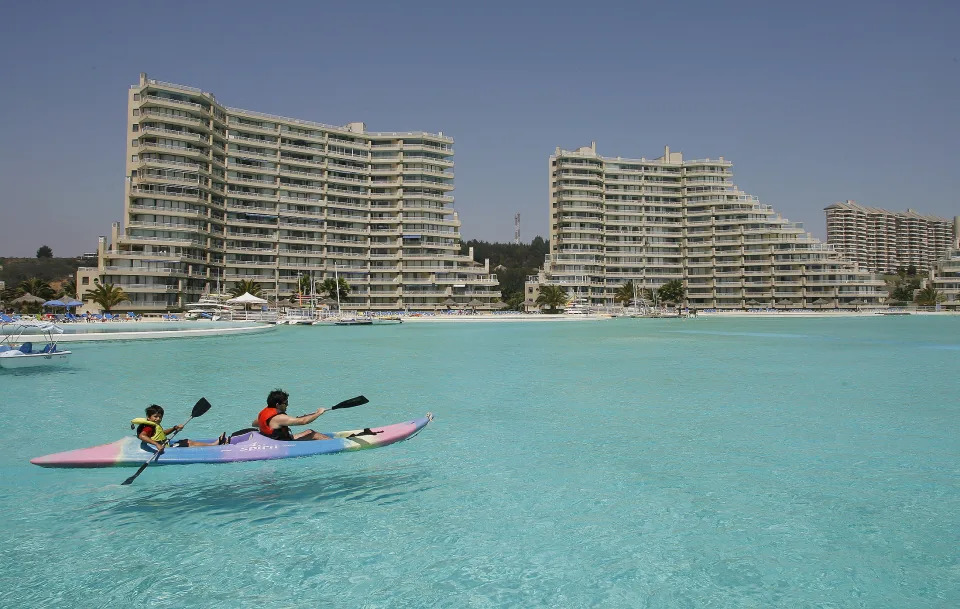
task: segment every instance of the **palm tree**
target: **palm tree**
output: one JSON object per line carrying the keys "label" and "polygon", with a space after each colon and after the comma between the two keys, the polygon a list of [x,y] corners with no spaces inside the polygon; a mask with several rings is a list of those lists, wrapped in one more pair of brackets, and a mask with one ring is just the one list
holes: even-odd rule
{"label": "palm tree", "polygon": [[77,290],[76,280],[71,278],[66,280],[61,283],[60,290],[57,294],[58,298],[76,299],[78,293]]}
{"label": "palm tree", "polygon": [[310,295],[311,291],[311,287],[310,283],[311,281],[310,276],[304,275],[299,277],[298,282],[298,292],[302,295]]}
{"label": "palm tree", "polygon": [[679,304],[685,299],[686,295],[682,281],[678,279],[674,279],[669,281],[659,288],[658,295],[660,300],[666,302],[670,302],[675,304]]}
{"label": "palm tree", "polygon": [[936,304],[944,302],[946,299],[945,295],[941,292],[935,289],[931,283],[918,291],[915,300],[918,305],[925,306],[935,306]]}
{"label": "palm tree", "polygon": [[17,288],[11,286],[9,287],[5,287],[0,293],[0,302],[8,302],[19,296]]}
{"label": "palm tree", "polygon": [[112,308],[125,301],[129,300],[128,295],[118,286],[111,284],[100,284],[99,280],[94,279],[95,288],[87,291],[84,295],[84,300],[91,300],[102,308],[104,312],[110,312]]}
{"label": "palm tree", "polygon": [[539,307],[547,306],[549,313],[555,313],[558,307],[562,307],[568,302],[569,298],[566,292],[562,287],[555,285],[542,285],[538,296],[535,302]]}
{"label": "palm tree", "polygon": [[22,295],[28,293],[46,300],[52,299],[55,295],[53,288],[46,282],[36,277],[22,281],[18,286],[18,295]]}
{"label": "palm tree", "polygon": [[333,279],[335,278],[328,278],[317,284],[320,292],[334,299],[345,300],[350,293],[351,289],[347,281],[343,278]]}
{"label": "palm tree", "polygon": [[247,279],[242,279],[229,290],[229,294],[233,297],[237,297],[242,295],[245,293],[249,293],[254,296],[261,297],[262,289],[260,285],[255,281]]}
{"label": "palm tree", "polygon": [[635,292],[634,282],[630,280],[616,290],[614,297],[615,302],[619,302],[625,306],[634,300],[635,296],[639,296]]}

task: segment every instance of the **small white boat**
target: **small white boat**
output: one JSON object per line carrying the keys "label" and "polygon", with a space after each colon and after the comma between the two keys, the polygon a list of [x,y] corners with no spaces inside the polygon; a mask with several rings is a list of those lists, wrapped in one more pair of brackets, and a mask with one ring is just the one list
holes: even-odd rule
{"label": "small white boat", "polygon": [[209,294],[201,297],[196,303],[187,305],[188,309],[184,315],[184,320],[207,320],[218,321],[222,319],[227,320],[232,319],[233,307],[227,304],[226,301],[231,296],[223,294]]}
{"label": "small white boat", "polygon": [[334,323],[334,325],[341,326],[349,326],[372,325],[374,320],[370,318],[338,318]]}
{"label": "small white boat", "polygon": [[374,324],[377,325],[388,325],[401,324],[403,321],[401,317],[397,316],[379,316],[373,318]]}
{"label": "small white boat", "polygon": [[[58,350],[56,336],[63,333],[63,329],[52,323],[33,320],[15,320],[5,315],[0,315],[0,364],[0,368],[8,369],[42,367],[49,367],[66,363],[72,352]],[[42,338],[44,345],[38,349],[30,339],[34,337]]]}

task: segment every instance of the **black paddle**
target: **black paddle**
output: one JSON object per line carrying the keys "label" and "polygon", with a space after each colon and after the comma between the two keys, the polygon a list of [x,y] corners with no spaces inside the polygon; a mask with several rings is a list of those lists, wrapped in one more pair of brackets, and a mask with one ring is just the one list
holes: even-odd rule
{"label": "black paddle", "polygon": [[352,407],[368,403],[369,401],[365,396],[361,395],[345,400],[331,407],[329,410]]}
{"label": "black paddle", "polygon": [[[332,410],[344,408],[348,408],[357,406],[368,403],[369,401],[364,395],[360,395],[346,400],[345,400],[327,409],[328,410]],[[311,413],[309,413],[299,416],[306,416]]]}
{"label": "black paddle", "polygon": [[[360,395],[340,402],[326,410],[330,410],[353,407],[368,403],[369,401],[365,396]],[[251,427],[233,432],[230,436],[231,438],[236,436],[255,431],[259,431],[257,427]],[[304,417],[308,415],[300,415]]]}
{"label": "black paddle", "polygon": [[[193,418],[201,416],[207,412],[211,408],[211,404],[202,396],[196,403],[192,410],[191,415],[181,427],[185,426]],[[162,454],[162,449],[156,452],[153,456],[142,465],[138,469],[135,473],[124,481],[121,485],[129,485],[154,461]],[[167,438],[171,438],[177,434],[180,430],[176,430]]]}

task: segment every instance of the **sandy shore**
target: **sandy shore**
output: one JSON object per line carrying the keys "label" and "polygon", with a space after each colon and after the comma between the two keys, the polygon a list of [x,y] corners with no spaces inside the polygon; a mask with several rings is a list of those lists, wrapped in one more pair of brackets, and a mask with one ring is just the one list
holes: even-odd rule
{"label": "sandy shore", "polygon": [[878,317],[919,316],[928,315],[960,315],[960,312],[946,311],[935,312],[931,311],[914,311],[906,312],[886,311],[882,312],[873,310],[865,311],[829,311],[730,311],[698,312],[699,317],[765,317],[784,318],[813,317],[817,318]]}
{"label": "sandy shore", "polygon": [[607,315],[565,315],[559,314],[555,315],[533,314],[488,314],[478,313],[474,314],[452,315],[448,314],[430,315],[422,315],[418,316],[412,315],[402,317],[403,323],[466,322],[563,322],[594,321],[612,318]]}
{"label": "sandy shore", "polygon": [[[904,312],[867,310],[869,311],[834,310],[826,311],[726,311],[698,312],[696,316],[691,316],[683,319],[714,318],[836,318],[865,317],[891,317],[927,315],[960,315],[960,312],[948,311],[935,312],[917,311]],[[522,314],[497,314],[477,313],[457,315],[445,314],[416,316],[410,315],[402,317],[404,323],[440,323],[463,322],[564,322],[593,321],[623,318],[605,314],[570,315]],[[678,319],[674,317],[661,319]],[[642,319],[657,319],[655,318],[638,318]]]}

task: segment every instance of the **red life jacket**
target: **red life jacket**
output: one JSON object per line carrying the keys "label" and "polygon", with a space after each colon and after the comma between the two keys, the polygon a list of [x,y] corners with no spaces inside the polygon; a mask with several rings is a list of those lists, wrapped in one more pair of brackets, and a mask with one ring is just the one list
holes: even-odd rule
{"label": "red life jacket", "polygon": [[272,429],[269,425],[270,420],[275,416],[280,413],[276,408],[268,406],[261,411],[258,416],[258,422],[259,432],[264,435],[273,439],[280,440],[293,440],[292,433],[288,426],[283,426],[277,429]]}

